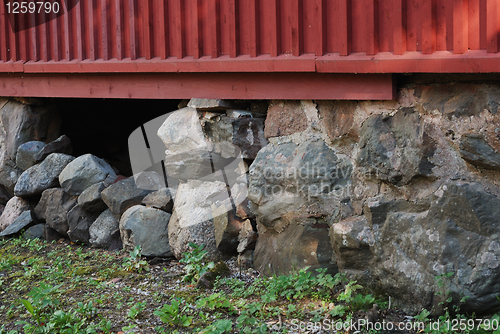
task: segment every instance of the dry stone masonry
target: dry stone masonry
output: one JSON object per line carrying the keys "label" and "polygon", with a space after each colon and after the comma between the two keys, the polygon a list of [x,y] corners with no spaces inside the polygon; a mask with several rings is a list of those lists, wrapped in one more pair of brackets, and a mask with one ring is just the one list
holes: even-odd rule
{"label": "dry stone masonry", "polygon": [[[387,293],[405,311],[417,313],[424,307],[439,312],[446,304],[446,295],[435,292],[449,292],[455,304],[466,295],[462,310],[480,313],[500,308],[500,151],[500,86],[495,84],[451,82],[436,84],[407,84],[398,88],[398,99],[393,101],[238,101],[193,99],[183,103],[156,127],[155,142],[164,145],[164,169],[124,176],[116,166],[92,154],[72,156],[71,132],[60,136],[60,117],[52,105],[39,100],[0,99],[0,235],[6,237],[25,231],[25,237],[45,237],[48,241],[66,237],[76,242],[109,249],[141,247],[143,255],[181,258],[183,252],[189,251],[188,242],[204,244],[210,259],[215,261],[238,254],[242,267],[253,266],[265,275],[285,273],[307,267],[311,270],[324,267],[330,273],[343,272],[377,291]],[[138,187],[140,177],[154,185],[159,180],[168,179],[168,187]],[[453,273],[443,286],[438,286],[436,276]]]}

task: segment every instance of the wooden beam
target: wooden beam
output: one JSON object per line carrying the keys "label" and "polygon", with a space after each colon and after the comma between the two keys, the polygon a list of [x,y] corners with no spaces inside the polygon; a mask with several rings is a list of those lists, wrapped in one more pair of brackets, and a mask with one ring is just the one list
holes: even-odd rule
{"label": "wooden beam", "polygon": [[6,83],[0,89],[0,96],[107,98],[168,99],[206,98],[229,99],[317,99],[376,100],[389,100],[394,99],[392,75],[365,75],[343,74],[297,73],[182,73],[158,74],[154,73],[144,74],[69,75],[12,73],[10,74],[0,74],[0,82]]}

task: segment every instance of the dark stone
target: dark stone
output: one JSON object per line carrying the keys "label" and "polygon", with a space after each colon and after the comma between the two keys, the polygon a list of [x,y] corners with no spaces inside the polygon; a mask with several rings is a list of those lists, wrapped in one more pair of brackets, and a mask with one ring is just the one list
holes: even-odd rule
{"label": "dark stone", "polygon": [[34,158],[36,162],[42,161],[48,156],[53,153],[60,153],[69,155],[72,154],[72,149],[71,140],[65,135],[63,135],[58,138],[45,146],[35,154]]}
{"label": "dark stone", "polygon": [[26,239],[43,239],[44,237],[45,224],[35,224],[37,225],[32,226],[27,229],[23,235],[23,238]]}
{"label": "dark stone", "polygon": [[267,229],[261,224],[258,225],[259,235],[256,245],[254,255],[254,266],[260,272],[266,275],[275,275],[287,274],[308,267],[308,270],[313,272],[317,269],[322,268],[326,268],[328,273],[335,274],[338,270],[337,264],[332,262],[333,252],[328,234],[329,229],[329,225],[319,219],[317,220],[313,217],[304,217],[304,215],[298,215],[294,217],[290,213],[283,223],[286,227],[279,233],[272,229]]}
{"label": "dark stone", "polygon": [[102,191],[101,194],[102,199],[114,214],[122,215],[127,209],[135,205],[141,204],[142,201],[152,190],[147,190],[137,187],[134,178],[132,177],[127,179],[121,180],[111,185]]}
{"label": "dark stone", "polygon": [[241,230],[245,222],[246,221],[236,216],[233,210],[228,211],[224,210],[218,215],[214,214],[214,219],[213,217],[214,224],[216,243],[218,250],[224,253],[229,254],[236,254],[239,242],[238,237]]}
{"label": "dark stone", "polygon": [[108,251],[117,251],[123,249],[123,245],[121,237],[120,230],[118,229],[114,230],[116,231],[111,232],[108,249]]}
{"label": "dark stone", "polygon": [[494,85],[482,85],[463,83],[458,83],[450,84],[443,84],[423,86],[416,86],[414,95],[416,96],[419,103],[428,111],[438,110],[450,119],[454,116],[459,117],[479,115],[485,108],[496,115],[498,108],[498,103],[500,100],[500,90],[498,86]]}
{"label": "dark stone", "polygon": [[408,184],[414,177],[430,175],[434,166],[428,159],[434,155],[435,143],[426,133],[419,114],[412,108],[401,108],[393,117],[385,117],[381,115],[375,115],[368,118],[361,127],[360,132],[359,152],[357,158],[357,162],[367,176],[374,176],[379,179],[397,185]]}
{"label": "dark stone", "polygon": [[460,143],[460,152],[463,159],[474,165],[488,169],[496,170],[500,170],[500,153],[496,152],[486,141],[482,135],[470,135],[466,134],[461,136]]}
{"label": "dark stone", "polygon": [[60,234],[55,230],[49,226],[45,225],[44,232],[44,239],[48,242],[59,241],[59,240],[64,238],[64,236]]}
{"label": "dark stone", "polygon": [[212,289],[216,280],[218,277],[223,278],[229,276],[230,271],[226,264],[222,261],[215,264],[214,267],[200,277],[196,285],[196,288],[203,289]]}
{"label": "dark stone", "polygon": [[60,188],[51,188],[53,189],[48,189],[43,192],[40,201],[35,209],[35,216],[40,219],[44,219],[47,225],[55,230],[61,235],[66,237],[69,229],[68,214],[77,202],[77,197],[70,195]]}
{"label": "dark stone", "polygon": [[37,163],[35,156],[41,150],[47,145],[43,142],[39,141],[30,141],[19,146],[16,156],[16,164],[21,170],[26,170]]}
{"label": "dark stone", "polygon": [[68,222],[69,226],[68,235],[71,241],[77,243],[82,243],[90,245],[89,238],[90,240],[89,228],[99,215],[99,213],[87,211],[78,205],[75,205],[68,213]]}
{"label": "dark stone", "polygon": [[91,186],[86,189],[79,195],[78,200],[78,205],[83,209],[88,211],[102,213],[107,207],[107,206],[102,199],[101,193],[106,187],[105,182],[100,182]]}
{"label": "dark stone", "polygon": [[231,120],[233,128],[233,136],[232,143],[240,148],[243,159],[254,159],[260,149],[268,144],[268,142],[264,134],[264,119],[258,118],[239,118]]}
{"label": "dark stone", "polygon": [[108,209],[103,211],[89,228],[90,239],[89,240],[90,244],[94,247],[103,248],[108,249],[114,242],[114,236],[115,231],[119,229],[119,224],[120,216],[114,214]]}

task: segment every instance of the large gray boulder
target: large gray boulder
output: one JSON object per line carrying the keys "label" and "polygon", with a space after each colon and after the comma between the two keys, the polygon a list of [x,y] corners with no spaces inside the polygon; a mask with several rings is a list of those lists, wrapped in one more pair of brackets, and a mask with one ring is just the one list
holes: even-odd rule
{"label": "large gray boulder", "polygon": [[161,210],[145,207],[141,205],[136,205],[125,211],[120,220],[119,226],[124,249],[128,250],[132,250],[137,246],[141,246],[141,255],[153,257],[153,256],[164,257],[172,256],[168,238],[168,226],[171,215]]}
{"label": "large gray boulder", "polygon": [[65,167],[59,176],[59,183],[70,195],[78,195],[93,184],[103,181],[109,176],[116,176],[115,172],[109,164],[103,160],[91,154],[86,154],[75,159]]}
{"label": "large gray boulder", "polygon": [[53,153],[46,158],[42,163],[33,166],[29,168],[21,174],[14,189],[14,193],[16,196],[25,197],[37,195],[41,194],[44,190],[59,186],[59,176],[62,171],[70,162],[74,160],[74,157],[65,154]]}
{"label": "large gray boulder", "polygon": [[308,140],[298,145],[292,142],[268,145],[259,152],[256,159],[250,167],[248,197],[252,202],[253,210],[257,217],[257,226],[259,234],[254,255],[254,267],[267,274],[281,274],[307,267],[311,270],[318,268],[327,268],[329,272],[336,272],[338,266],[331,261],[333,252],[328,235],[328,229],[340,216],[340,202],[350,195],[352,165],[348,158],[339,156],[321,140]]}
{"label": "large gray boulder", "polygon": [[120,216],[114,214],[108,209],[103,211],[89,228],[89,233],[90,237],[89,242],[93,247],[102,248],[109,248],[113,241],[113,236],[115,232],[119,230],[119,226]]}
{"label": "large gray boulder", "polygon": [[90,227],[98,217],[99,213],[87,211],[77,204],[68,212],[68,222],[69,228],[68,232],[69,239],[73,242],[78,243],[82,243],[90,245],[89,239],[90,239],[89,229]]}
{"label": "large gray boulder", "polygon": [[22,198],[14,196],[7,203],[0,218],[0,231],[4,230],[11,224],[24,212],[30,210],[30,206],[28,201]]}
{"label": "large gray boulder", "polygon": [[[420,312],[422,308],[431,309],[438,313],[449,305],[446,300],[451,296],[453,304],[459,304],[461,297],[468,297],[461,306],[461,311],[483,313],[500,308],[500,302],[496,297],[500,288],[500,227],[497,222],[500,215],[500,198],[487,192],[480,183],[446,182],[428,201],[414,202],[378,198],[368,201],[365,209],[366,219],[362,217],[352,218],[333,225],[331,230],[332,242],[334,246],[338,263],[345,272],[352,273],[365,278],[367,283],[378,289],[386,291],[403,310],[413,313]],[[442,276],[449,273],[451,276],[447,278]]]}
{"label": "large gray boulder", "polygon": [[25,170],[36,164],[37,160],[36,162],[35,155],[47,145],[43,142],[39,141],[30,141],[19,146],[16,156],[16,164],[20,169]]}
{"label": "large gray boulder", "polygon": [[220,198],[220,202],[229,201],[226,185],[222,182],[204,182],[196,180],[191,180],[180,185],[177,191],[176,198],[174,205],[174,210],[168,226],[168,235],[169,241],[173,255],[178,259],[183,258],[182,253],[190,251],[188,244],[192,242],[198,245],[204,244],[208,253],[207,258],[216,262],[224,257],[218,249],[216,245],[212,206],[215,198]]}
{"label": "large gray boulder", "polygon": [[362,168],[365,175],[371,175],[380,180],[386,181],[398,186],[407,184],[417,176],[427,176],[431,174],[434,164],[430,161],[437,146],[426,132],[424,124],[418,112],[413,108],[401,108],[392,116],[374,115],[365,120],[360,130],[359,152],[356,159],[358,166]]}
{"label": "large gray boulder", "polygon": [[69,228],[68,214],[77,202],[77,197],[69,194],[63,189],[59,188],[52,188],[46,190],[43,192],[40,200],[35,209],[35,216],[39,219],[45,220],[47,225],[62,235],[67,237]]}
{"label": "large gray boulder", "polygon": [[0,132],[0,183],[12,194],[18,178],[23,170],[15,166],[16,156],[19,146],[30,141],[51,141],[58,137],[61,121],[56,109],[53,105],[28,105],[14,100],[10,100],[0,107],[0,117],[1,121]]}
{"label": "large gray boulder", "polygon": [[132,177],[117,182],[102,190],[101,195],[102,199],[114,214],[121,215],[129,208],[135,205],[141,204],[143,198],[152,191],[143,189],[137,187],[134,178]]}

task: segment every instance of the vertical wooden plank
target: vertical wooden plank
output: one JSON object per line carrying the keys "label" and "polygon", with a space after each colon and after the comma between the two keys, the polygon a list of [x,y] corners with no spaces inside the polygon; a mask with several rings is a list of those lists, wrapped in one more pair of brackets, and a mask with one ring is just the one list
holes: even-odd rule
{"label": "vertical wooden plank", "polygon": [[487,48],[487,21],[486,4],[487,0],[479,0],[479,15],[480,43],[479,41],[481,50],[486,50]]}
{"label": "vertical wooden plank", "polygon": [[23,60],[26,61],[27,59],[27,44],[26,31],[25,29],[27,25],[26,16],[24,15],[18,15],[18,25],[19,29],[16,35],[17,35],[18,41],[18,54],[19,60]]}
{"label": "vertical wooden plank", "polygon": [[83,61],[83,42],[84,44],[82,33],[82,9],[81,0],[73,0],[77,2],[74,7],[74,11],[75,15],[72,24],[76,38],[74,38],[73,43],[73,48],[74,52],[76,52],[75,56],[78,61]]}
{"label": "vertical wooden plank", "polygon": [[471,50],[480,50],[480,32],[479,15],[480,9],[479,4],[479,0],[469,0],[468,3],[468,45]]}
{"label": "vertical wooden plank", "polygon": [[271,48],[271,57],[275,57],[282,53],[281,46],[282,48],[281,41],[281,15],[280,17],[281,10],[280,6],[281,6],[280,0],[269,0],[269,10],[271,14],[271,19],[269,23],[272,28],[271,36],[270,40]]}
{"label": "vertical wooden plank", "polygon": [[165,24],[164,20],[165,16],[165,11],[164,2],[160,0],[153,0],[153,57],[160,57],[160,59],[165,59],[166,57],[165,29]]}
{"label": "vertical wooden plank", "polygon": [[223,0],[227,1],[228,9],[227,15],[229,34],[229,53],[230,57],[236,57],[239,53],[239,28],[237,19],[238,13],[238,2],[235,0]]}
{"label": "vertical wooden plank", "polygon": [[[185,10],[186,20],[188,22],[189,26],[191,46],[193,57],[196,59],[200,58],[202,52],[201,29],[201,5],[200,0],[190,0],[191,10]],[[189,17],[189,19],[186,18]]]}
{"label": "vertical wooden plank", "polygon": [[85,15],[87,19],[85,26],[86,27],[85,31],[86,47],[86,57],[92,61],[96,59],[95,44],[94,21],[94,3],[93,5],[94,0],[80,0],[85,2],[86,4],[84,9]]}
{"label": "vertical wooden plank", "polygon": [[421,16],[419,12],[419,7],[417,1],[407,0],[408,11],[407,26],[407,51],[417,51],[417,32],[419,29]]}
{"label": "vertical wooden plank", "polygon": [[467,29],[466,31],[468,21],[467,16],[468,11],[466,11],[467,0],[454,0],[453,3],[453,47],[454,53],[461,54],[467,51],[468,47],[468,43]]}
{"label": "vertical wooden plank", "polygon": [[102,15],[103,11],[102,6],[102,1],[104,0],[95,0],[94,9],[94,26],[96,39],[95,43],[96,53],[96,58],[99,59],[103,59],[103,50],[104,52],[103,45],[103,28]]}
{"label": "vertical wooden plank", "polygon": [[129,27],[130,49],[130,56],[131,60],[135,60],[138,56],[136,47],[135,16],[135,1],[133,0],[128,0],[128,9],[129,9],[127,18]]}
{"label": "vertical wooden plank", "polygon": [[498,50],[498,12],[497,14],[498,9],[498,5],[496,0],[490,0],[486,2],[487,24],[487,52],[492,53],[496,53]]}
{"label": "vertical wooden plank", "polygon": [[[259,12],[259,0],[249,0],[247,4],[248,6],[247,10],[240,9],[240,15],[247,16],[248,30],[247,49],[250,55],[250,56],[254,57],[258,55],[260,51],[259,42],[260,31]],[[241,25],[240,30],[241,34],[245,34],[241,30]]]}
{"label": "vertical wooden plank", "polygon": [[320,56],[326,53],[326,33],[327,29],[326,24],[326,0],[314,0],[313,3],[312,13],[313,21],[313,32],[315,36],[314,41],[315,56]]}
{"label": "vertical wooden plank", "polygon": [[169,19],[169,39],[171,56],[175,56],[179,59],[183,58],[185,54],[184,43],[184,31],[183,4],[183,0],[170,0],[168,9]]}
{"label": "vertical wooden plank", "polygon": [[8,48],[8,54],[9,52],[8,60],[18,61],[17,43],[17,40],[16,35],[14,32],[13,25],[17,25],[17,18],[15,14],[11,13],[7,15],[9,15],[10,22],[7,25],[9,47]]}
{"label": "vertical wooden plank", "polygon": [[407,0],[395,0],[391,2],[392,11],[391,15],[391,19],[393,26],[393,49],[395,55],[402,55],[406,50],[406,37],[405,28],[403,24],[403,18],[406,13],[404,12],[403,7],[403,1]]}
{"label": "vertical wooden plank", "polygon": [[41,23],[38,30],[38,37],[40,44],[39,43],[40,53],[40,59],[46,62],[48,61],[48,48],[49,50],[47,35],[48,25],[45,18],[47,14],[40,12],[42,13],[38,13],[38,18]]}
{"label": "vertical wooden plank", "polygon": [[109,43],[108,34],[108,1],[106,0],[101,0],[101,31],[102,37],[100,45],[101,45],[102,49],[102,56],[103,60],[109,60],[109,46],[108,41]]}
{"label": "vertical wooden plank", "polygon": [[282,30],[282,34],[281,34],[283,53],[288,53],[298,57],[302,52],[302,31],[301,27],[302,19],[302,0],[290,0],[288,1],[281,2]]}
{"label": "vertical wooden plank", "polygon": [[7,61],[7,49],[8,41],[6,31],[7,33],[7,24],[9,24],[7,18],[6,13],[5,6],[1,5],[0,8],[0,61]]}
{"label": "vertical wooden plank", "polygon": [[450,0],[436,0],[436,8],[435,12],[436,18],[436,50],[441,51],[447,50],[447,14],[447,2]]}
{"label": "vertical wooden plank", "polygon": [[50,20],[51,18],[50,25],[50,31],[49,35],[50,43],[50,59],[55,61],[59,61],[60,59],[60,41],[58,27],[58,21],[56,18],[56,14],[52,12],[52,13],[49,14]]}
{"label": "vertical wooden plank", "polygon": [[70,14],[69,9],[67,5],[72,0],[68,0],[68,2],[62,1],[61,2],[61,8],[64,12],[62,16],[59,18],[62,18],[62,25],[64,28],[64,53],[63,58],[67,61],[68,61],[72,58],[71,55],[71,50],[70,37],[71,33],[70,28]]}
{"label": "vertical wooden plank", "polygon": [[436,52],[436,43],[435,24],[434,5],[432,0],[426,0],[421,3],[422,21],[422,54],[430,54]]}
{"label": "vertical wooden plank", "polygon": [[120,28],[119,15],[118,17],[119,7],[119,3],[115,0],[110,0],[109,13],[110,26],[109,29],[109,48],[110,46],[109,55],[110,59],[114,58],[118,59],[118,47],[117,32]]}
{"label": "vertical wooden plank", "polygon": [[138,3],[139,19],[138,26],[140,33],[141,49],[140,56],[146,59],[151,59],[151,39],[149,25],[149,19],[150,13],[149,4],[149,0],[139,0]]}
{"label": "vertical wooden plank", "polygon": [[371,0],[366,2],[365,13],[365,22],[366,22],[364,38],[366,45],[366,51],[367,55],[375,55],[378,51],[378,11],[377,0]]}
{"label": "vertical wooden plank", "polygon": [[212,24],[210,25],[211,31],[211,54],[212,58],[217,58],[221,53],[221,40],[220,17],[220,0],[209,0],[209,20]]}
{"label": "vertical wooden plank", "polygon": [[[30,27],[28,31],[27,30],[28,38],[28,46],[29,60],[36,61],[38,60],[37,32],[36,21],[36,13],[34,12],[28,14],[28,23]],[[0,39],[0,44],[1,42],[1,37]]]}

